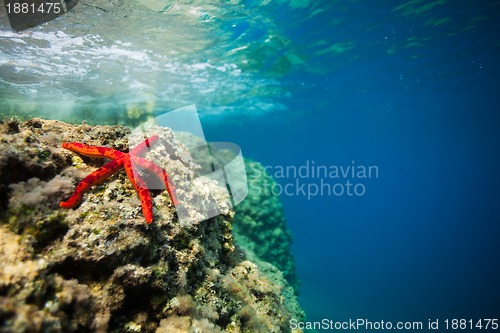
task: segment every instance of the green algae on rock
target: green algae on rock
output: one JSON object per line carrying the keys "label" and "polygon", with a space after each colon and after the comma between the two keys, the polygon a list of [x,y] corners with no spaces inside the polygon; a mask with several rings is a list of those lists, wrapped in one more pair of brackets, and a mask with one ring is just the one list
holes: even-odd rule
{"label": "green algae on rock", "polygon": [[[38,119],[23,122],[5,121],[0,124],[0,189],[4,195],[0,199],[1,214],[0,219],[0,332],[285,332],[291,332],[288,321],[301,315],[290,311],[283,295],[286,282],[278,273],[272,281],[234,244],[232,233],[233,212],[226,209],[224,214],[195,224],[180,225],[166,193],[157,193],[154,198],[155,222],[149,226],[144,222],[137,196],[123,173],[116,174],[87,193],[82,204],[75,210],[61,210],[58,204],[71,193],[73,185],[85,174],[104,161],[84,157],[75,159],[73,154],[62,149],[61,142],[69,140],[107,146],[126,151],[129,129],[123,127],[76,125]],[[187,179],[194,174],[194,165],[188,161],[183,147],[172,137],[168,144],[177,145],[170,156],[173,161],[172,166],[185,174]]]}

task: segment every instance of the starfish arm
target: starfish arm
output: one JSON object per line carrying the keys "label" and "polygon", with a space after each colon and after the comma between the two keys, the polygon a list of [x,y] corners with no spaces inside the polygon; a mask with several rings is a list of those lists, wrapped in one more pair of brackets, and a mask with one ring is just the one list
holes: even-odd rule
{"label": "starfish arm", "polygon": [[129,153],[132,155],[139,155],[143,153],[155,143],[159,140],[159,136],[157,135],[153,135],[142,142],[132,149],[131,149]]}
{"label": "starfish arm", "polygon": [[140,199],[142,208],[143,214],[148,224],[152,223],[153,219],[152,203],[150,193],[145,182],[139,174],[138,172],[134,172],[129,156],[124,159],[124,168],[128,177],[133,185]]}
{"label": "starfish arm", "polygon": [[72,208],[76,206],[80,201],[84,193],[93,185],[103,181],[113,174],[123,166],[124,161],[123,157],[112,161],[106,164],[100,168],[90,174],[81,181],[77,186],[72,196],[66,201],[60,202],[60,207],[65,208]]}
{"label": "starfish arm", "polygon": [[175,191],[175,187],[165,170],[160,167],[154,163],[150,161],[140,157],[136,156],[132,156],[132,161],[137,165],[152,172],[156,177],[164,183],[168,193],[174,205],[178,205],[178,202]]}
{"label": "starfish arm", "polygon": [[63,148],[70,150],[89,157],[107,157],[113,159],[117,159],[123,157],[124,153],[114,149],[106,147],[99,147],[86,145],[78,142],[65,142],[61,144]]}

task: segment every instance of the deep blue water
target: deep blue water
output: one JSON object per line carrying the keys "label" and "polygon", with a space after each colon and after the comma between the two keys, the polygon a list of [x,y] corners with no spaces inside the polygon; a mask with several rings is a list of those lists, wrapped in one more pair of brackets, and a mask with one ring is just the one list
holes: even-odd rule
{"label": "deep blue water", "polygon": [[[353,160],[357,164],[379,166],[379,178],[366,181],[366,195],[359,197],[316,196],[310,200],[303,196],[282,196],[288,223],[294,234],[293,249],[302,283],[300,298],[309,320],[367,318],[371,320],[418,320],[455,318],[476,319],[500,316],[500,93],[500,54],[499,3],[489,1],[445,2],[417,15],[392,10],[401,3],[387,1],[367,2],[321,2],[296,12],[276,9],[275,18],[289,24],[287,36],[301,47],[315,73],[295,71],[283,78],[291,96],[283,101],[290,110],[263,118],[233,118],[206,123],[208,139],[238,142],[245,155],[268,165],[302,165],[308,160],[320,165],[349,165]],[[321,48],[341,42],[353,47],[343,52],[321,53]],[[311,19],[306,14],[319,8],[325,11]],[[433,3],[415,1],[415,7]],[[290,179],[276,179],[284,186]],[[443,23],[431,26],[440,18]]]}

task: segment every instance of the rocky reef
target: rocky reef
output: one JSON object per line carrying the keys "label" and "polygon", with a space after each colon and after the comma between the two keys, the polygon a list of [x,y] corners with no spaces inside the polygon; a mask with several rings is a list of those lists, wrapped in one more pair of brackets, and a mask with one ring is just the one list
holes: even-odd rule
{"label": "rocky reef", "polygon": [[235,212],[234,235],[237,242],[242,247],[254,257],[257,257],[260,261],[274,265],[278,270],[282,272],[284,277],[294,289],[298,293],[299,283],[295,269],[295,262],[291,252],[292,236],[290,231],[287,227],[282,205],[279,197],[273,194],[270,190],[275,182],[265,171],[264,167],[258,162],[247,160],[245,163],[249,188],[247,197],[240,205],[235,208]]}
{"label": "rocky reef", "polygon": [[[119,172],[86,193],[82,203],[75,209],[66,210],[59,207],[59,203],[69,197],[79,180],[105,163],[102,159],[87,158],[61,148],[62,141],[77,141],[127,151],[129,128],[115,126],[72,125],[57,121],[33,119],[27,121],[5,120],[0,123],[0,270],[0,332],[290,332],[289,319],[303,316],[289,283],[291,266],[283,265],[281,260],[268,264],[265,256],[247,254],[235,243],[232,232],[234,212],[223,206],[215,185],[201,182],[193,195],[206,195],[208,186],[223,214],[201,222],[184,225],[179,224],[175,209],[166,191],[153,191],[154,222],[148,225],[144,220],[139,199],[124,172]],[[176,182],[188,181],[193,176],[196,165],[190,160],[188,152],[166,128],[160,135],[168,147],[169,166],[181,177]]]}

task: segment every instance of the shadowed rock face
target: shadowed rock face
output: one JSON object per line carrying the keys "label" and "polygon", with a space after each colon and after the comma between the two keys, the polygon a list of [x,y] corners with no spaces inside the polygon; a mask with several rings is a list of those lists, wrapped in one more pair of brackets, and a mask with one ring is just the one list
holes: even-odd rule
{"label": "shadowed rock face", "polygon": [[236,241],[248,252],[264,261],[272,264],[282,272],[285,278],[294,289],[298,293],[299,282],[295,270],[295,262],[291,252],[292,236],[290,231],[287,227],[282,205],[278,196],[274,195],[271,191],[275,182],[266,172],[263,166],[259,163],[247,160],[246,163],[246,169],[249,186],[248,197],[235,209],[235,213],[234,233]]}
{"label": "shadowed rock face", "polygon": [[[233,212],[226,210],[224,214],[199,223],[183,226],[179,223],[167,192],[152,192],[155,219],[152,225],[145,224],[139,200],[125,173],[120,172],[86,192],[80,206],[73,210],[59,209],[59,203],[70,195],[78,181],[103,164],[105,160],[82,157],[61,148],[61,141],[77,141],[92,145],[108,146],[124,151],[128,149],[127,137],[129,129],[122,127],[71,125],[56,121],[32,119],[26,122],[4,121],[0,124],[0,202],[1,212],[0,235],[0,332],[265,332],[290,332],[287,321],[301,316],[300,309],[288,304],[283,295],[289,287],[282,274],[274,268],[274,274],[265,274],[236,247],[232,235]],[[171,166],[186,177],[175,181],[189,181],[195,167],[184,148],[166,128],[163,139],[174,148],[170,150]],[[222,198],[213,184],[201,184],[200,193],[208,186],[216,201]]]}

